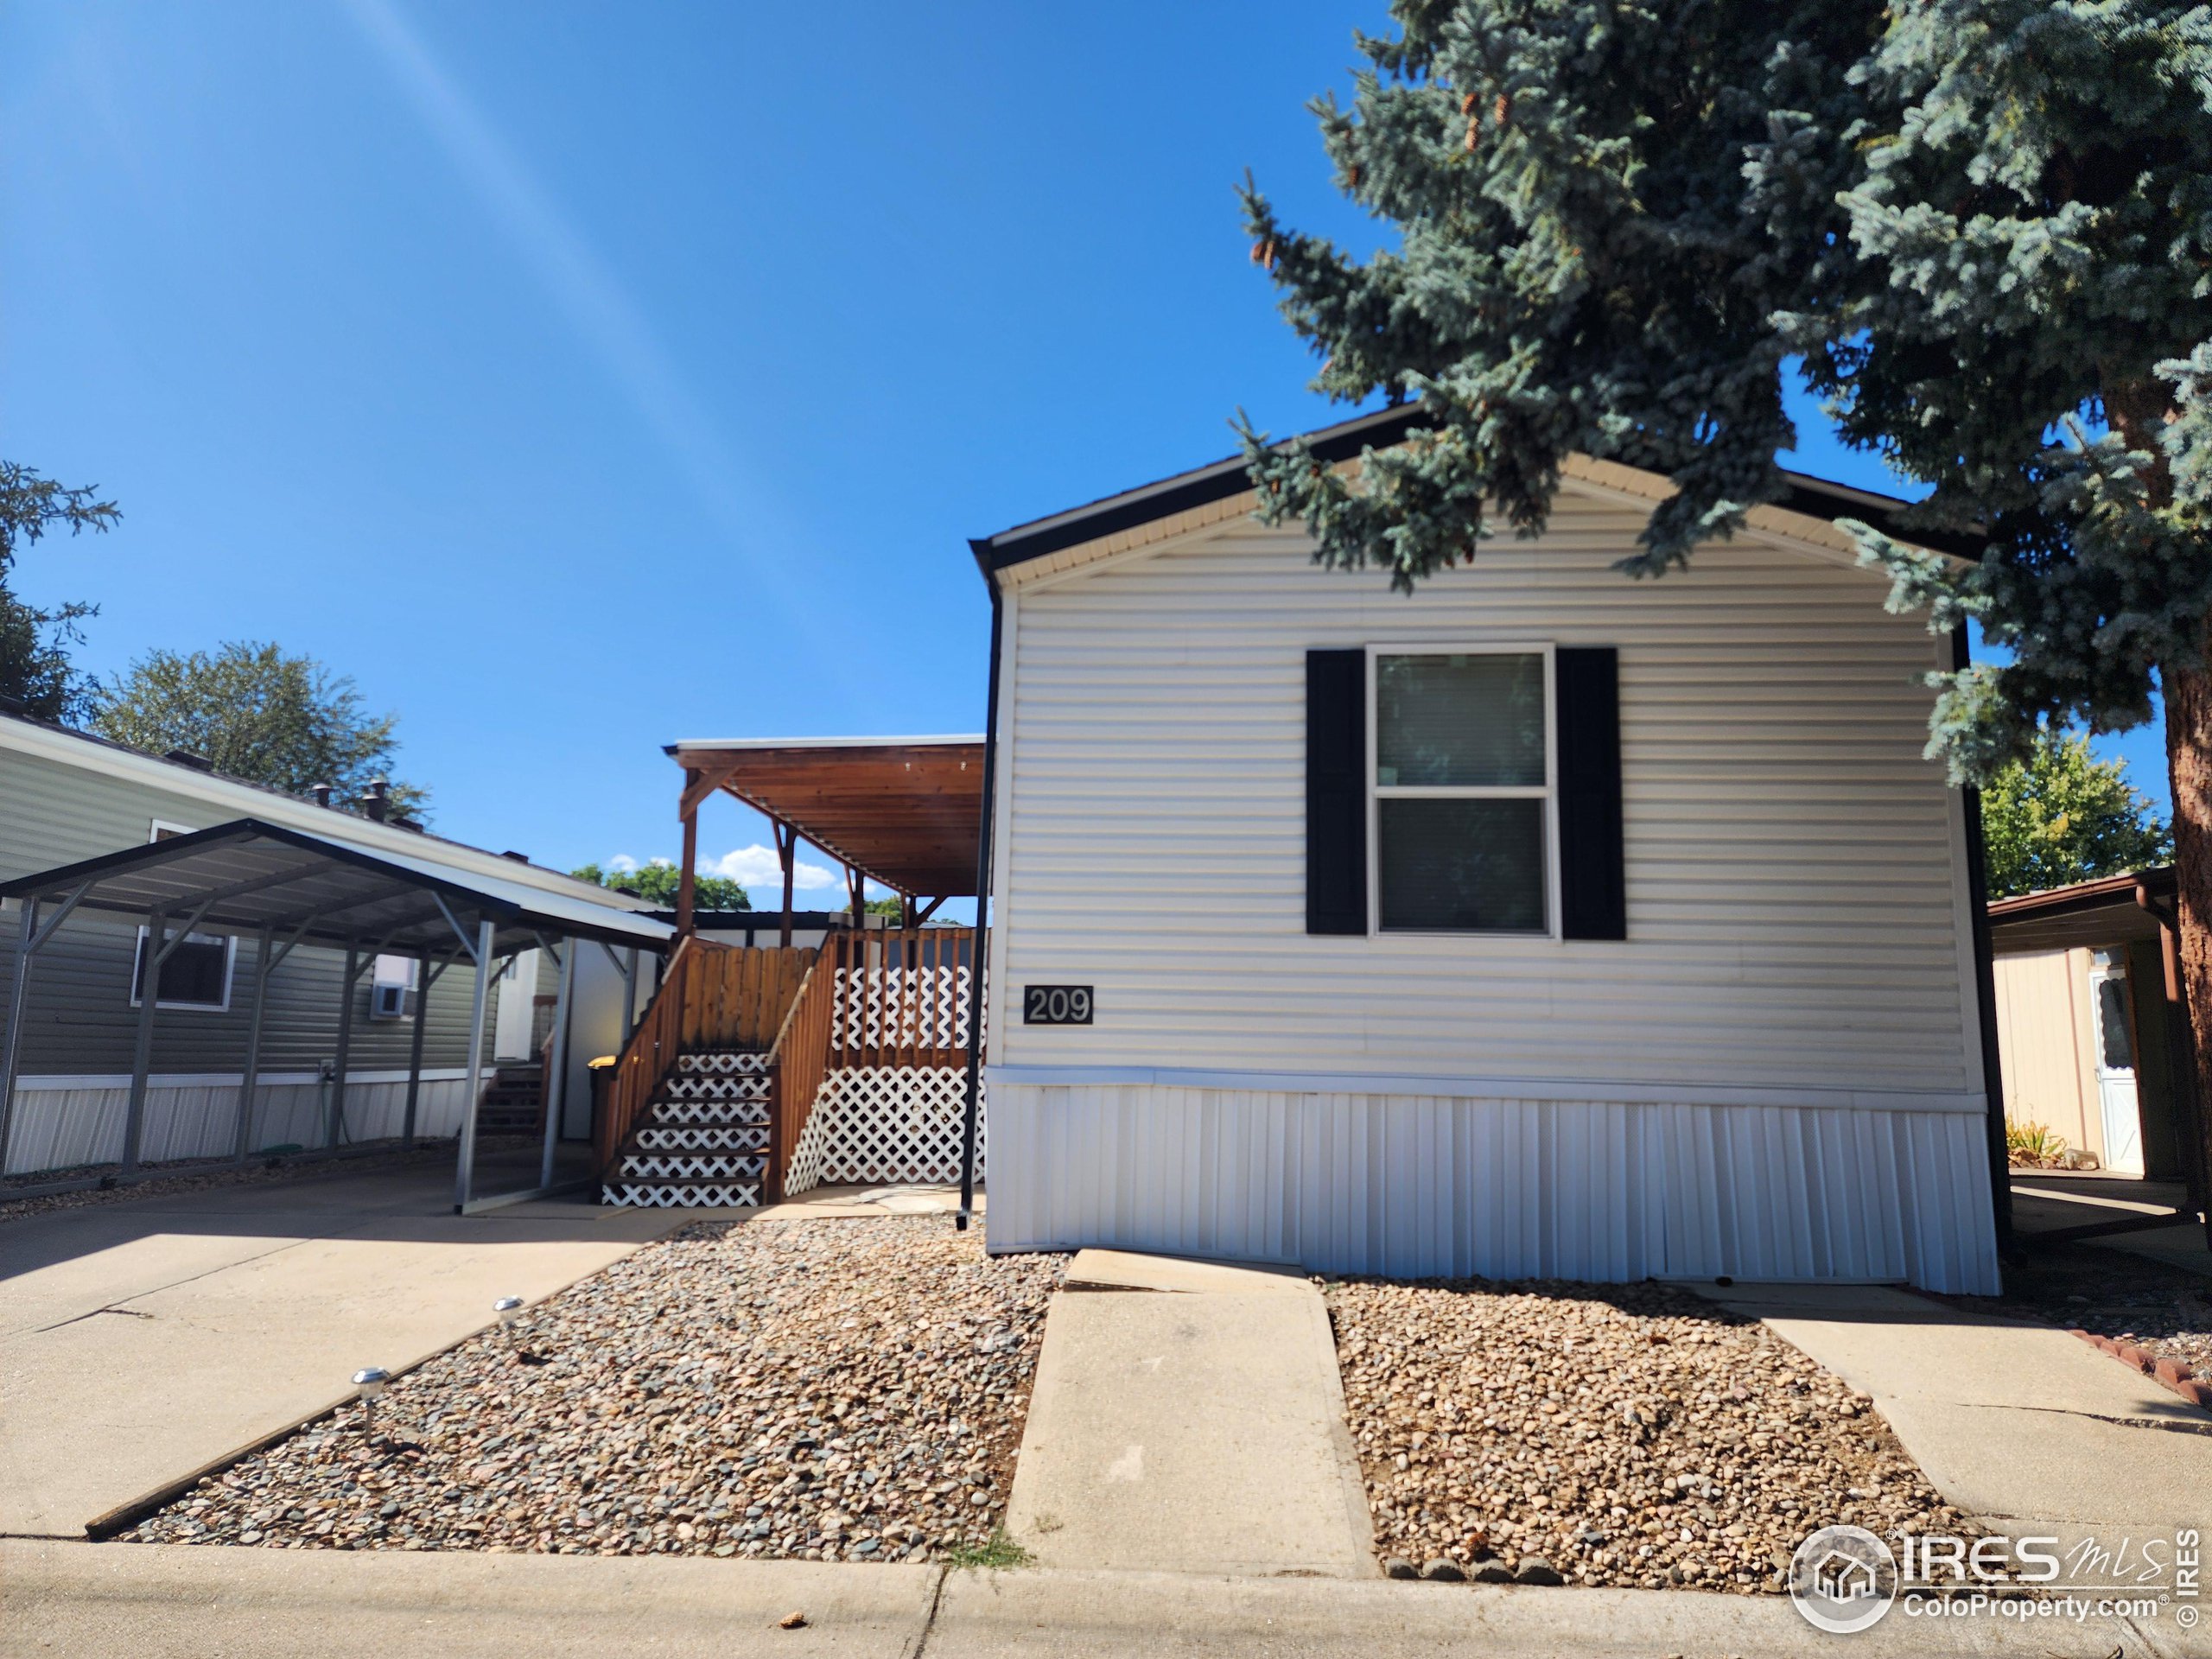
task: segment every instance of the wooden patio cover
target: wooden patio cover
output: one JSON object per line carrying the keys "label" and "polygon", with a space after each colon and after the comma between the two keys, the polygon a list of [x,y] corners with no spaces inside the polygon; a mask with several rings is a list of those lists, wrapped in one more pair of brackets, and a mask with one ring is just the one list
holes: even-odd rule
{"label": "wooden patio cover", "polygon": [[984,744],[981,736],[686,741],[668,746],[667,751],[686,772],[681,805],[689,859],[698,805],[719,791],[757,809],[778,824],[779,840],[787,830],[881,885],[907,897],[939,899],[974,895],[982,811]]}

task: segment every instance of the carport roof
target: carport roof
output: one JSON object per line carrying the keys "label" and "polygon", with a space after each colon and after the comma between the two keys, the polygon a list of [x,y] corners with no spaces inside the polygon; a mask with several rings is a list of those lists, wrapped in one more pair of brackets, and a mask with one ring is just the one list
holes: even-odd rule
{"label": "carport roof", "polygon": [[589,938],[620,945],[661,949],[673,942],[674,928],[654,917],[476,873],[461,873],[427,859],[380,852],[248,817],[0,883],[0,897],[73,903],[73,909],[144,918],[156,908],[197,933],[253,934],[267,927],[303,944],[371,948],[396,954],[466,957],[474,939],[461,937],[465,923],[491,921],[497,953],[529,947],[543,935]]}

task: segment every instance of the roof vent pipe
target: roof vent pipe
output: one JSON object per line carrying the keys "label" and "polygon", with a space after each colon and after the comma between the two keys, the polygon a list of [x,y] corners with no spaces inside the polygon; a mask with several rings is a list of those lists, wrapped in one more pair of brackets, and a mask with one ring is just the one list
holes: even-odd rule
{"label": "roof vent pipe", "polygon": [[334,786],[328,783],[319,783],[309,785],[308,793],[318,806],[327,808],[331,806]]}
{"label": "roof vent pipe", "polygon": [[387,820],[392,804],[388,779],[378,776],[371,780],[364,804],[366,815],[372,821],[382,823]]}

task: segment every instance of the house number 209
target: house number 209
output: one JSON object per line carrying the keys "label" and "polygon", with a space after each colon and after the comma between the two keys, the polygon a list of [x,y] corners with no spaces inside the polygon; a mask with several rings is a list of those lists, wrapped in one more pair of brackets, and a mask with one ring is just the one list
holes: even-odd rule
{"label": "house number 209", "polygon": [[1086,985],[1030,985],[1024,988],[1024,1023],[1045,1025],[1088,1025],[1093,1023],[1093,988]]}

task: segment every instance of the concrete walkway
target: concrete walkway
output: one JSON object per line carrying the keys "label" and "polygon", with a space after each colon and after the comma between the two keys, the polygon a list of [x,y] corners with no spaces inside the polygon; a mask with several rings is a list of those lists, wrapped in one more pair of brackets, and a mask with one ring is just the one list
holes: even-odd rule
{"label": "concrete walkway", "polygon": [[392,1170],[329,1174],[48,1212],[0,1223],[0,1534],[74,1537],[103,1513],[348,1397],[351,1372],[374,1363],[398,1371],[492,1323],[491,1302],[505,1294],[537,1300],[707,1212],[603,1209],[583,1202],[539,1201],[461,1218],[452,1214],[449,1161]]}
{"label": "concrete walkway", "polygon": [[1316,1287],[1295,1272],[1088,1250],[1078,1253],[1049,1313],[1008,1510],[1007,1530],[1044,1567],[1372,1578],[1377,1570],[1359,1469],[1345,1425],[1342,1391],[1326,1312]]}
{"label": "concrete walkway", "polygon": [[1701,1291],[1730,1309],[1764,1320],[1781,1337],[1866,1394],[1946,1499],[2002,1531],[2015,1522],[2056,1526],[2063,1535],[2137,1535],[2212,1526],[2212,1416],[2066,1333],[2044,1326],[1960,1313],[1910,1292],[1876,1287],[1751,1285]]}
{"label": "concrete walkway", "polygon": [[2202,1635],[2104,1618],[2060,1626],[1988,1618],[1912,1618],[1896,1609],[1877,1627],[1847,1639],[1815,1631],[1784,1599],[1627,1591],[1481,1587],[1387,1581],[1047,1571],[948,1573],[939,1567],[647,1559],[0,1542],[0,1659],[92,1659],[128,1653],[135,1659],[287,1659],[340,1646],[347,1652],[435,1653],[453,1659],[604,1659],[608,1653],[649,1652],[659,1659],[732,1659],[756,1654],[884,1659],[988,1659],[1019,1655],[1179,1659],[1236,1654],[1373,1659],[1438,1654],[1643,1659],[1761,1655],[1763,1659],[1887,1659],[1952,1655],[2135,1659],[2212,1654]]}

